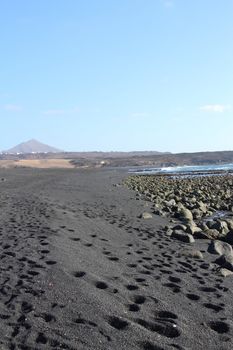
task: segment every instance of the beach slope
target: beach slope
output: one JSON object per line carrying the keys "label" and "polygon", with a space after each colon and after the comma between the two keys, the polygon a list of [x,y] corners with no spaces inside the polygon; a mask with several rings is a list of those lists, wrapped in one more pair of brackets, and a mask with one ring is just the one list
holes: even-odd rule
{"label": "beach slope", "polygon": [[[0,288],[0,349],[51,349],[84,350],[88,349],[111,350],[127,349],[158,350],[201,350],[205,349],[218,350],[233,349],[232,286],[232,276],[224,278],[214,271],[211,264],[212,256],[207,250],[209,242],[203,240],[190,244],[184,243],[167,236],[162,229],[168,223],[168,218],[159,217],[153,213],[152,204],[137,197],[136,193],[122,185],[124,179],[128,176],[125,171],[108,169],[90,170],[0,169],[0,257],[1,261]],[[203,254],[197,258],[189,252],[197,249]]]}

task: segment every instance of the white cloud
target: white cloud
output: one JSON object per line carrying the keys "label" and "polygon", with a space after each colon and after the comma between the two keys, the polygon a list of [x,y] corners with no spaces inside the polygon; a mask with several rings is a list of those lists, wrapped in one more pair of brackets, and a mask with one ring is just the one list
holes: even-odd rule
{"label": "white cloud", "polygon": [[62,115],[74,113],[78,113],[79,112],[79,108],[75,108],[77,107],[70,109],[50,109],[43,112],[44,115]]}
{"label": "white cloud", "polygon": [[218,113],[222,113],[226,111],[231,109],[231,106],[230,105],[216,104],[211,104],[209,105],[205,105],[200,107],[200,110],[204,112],[211,112]]}
{"label": "white cloud", "polygon": [[61,115],[65,114],[65,110],[59,109],[49,109],[51,110],[47,110],[43,112],[43,114],[48,115]]}
{"label": "white cloud", "polygon": [[4,109],[7,111],[14,112],[18,112],[22,110],[22,107],[18,105],[10,104],[8,104],[4,106]]}

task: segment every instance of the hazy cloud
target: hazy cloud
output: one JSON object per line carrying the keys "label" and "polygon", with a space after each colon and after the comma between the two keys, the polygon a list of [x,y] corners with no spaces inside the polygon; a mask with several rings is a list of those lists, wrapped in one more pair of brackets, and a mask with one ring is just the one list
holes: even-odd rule
{"label": "hazy cloud", "polygon": [[51,110],[47,110],[43,112],[43,114],[48,115],[61,115],[65,114],[65,110],[59,109],[49,109]]}
{"label": "hazy cloud", "polygon": [[69,109],[50,109],[43,112],[44,115],[52,115],[56,116],[57,115],[64,115],[73,113],[77,113],[79,112],[79,108],[73,108]]}
{"label": "hazy cloud", "polygon": [[133,113],[132,112],[131,117],[137,118],[141,118],[148,117],[151,115],[149,113],[141,112],[135,112],[137,113]]}
{"label": "hazy cloud", "polygon": [[226,111],[231,109],[231,106],[230,105],[216,104],[211,104],[209,105],[205,105],[200,107],[200,110],[204,112],[211,112],[218,113],[222,113]]}
{"label": "hazy cloud", "polygon": [[22,110],[22,107],[18,105],[10,104],[8,104],[4,106],[4,109],[7,111],[14,112],[18,112]]}

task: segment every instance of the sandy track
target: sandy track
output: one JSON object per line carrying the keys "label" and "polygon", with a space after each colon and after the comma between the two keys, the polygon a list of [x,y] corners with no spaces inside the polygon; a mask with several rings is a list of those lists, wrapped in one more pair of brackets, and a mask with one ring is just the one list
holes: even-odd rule
{"label": "sandy track", "polygon": [[40,168],[44,169],[55,168],[60,169],[58,168],[65,169],[70,169],[75,167],[71,164],[69,159],[27,159],[23,159],[21,160],[0,160],[0,168],[14,168],[18,167],[35,168]]}

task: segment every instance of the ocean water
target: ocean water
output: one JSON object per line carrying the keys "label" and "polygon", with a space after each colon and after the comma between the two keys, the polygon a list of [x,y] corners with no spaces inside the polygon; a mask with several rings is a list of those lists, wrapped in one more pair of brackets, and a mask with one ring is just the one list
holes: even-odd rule
{"label": "ocean water", "polygon": [[229,171],[233,171],[233,163],[229,163],[227,164],[206,165],[196,166],[177,166],[173,167],[153,168],[146,168],[130,169],[129,172],[132,173],[142,174],[146,175],[161,174],[185,174],[200,173],[225,172]]}

